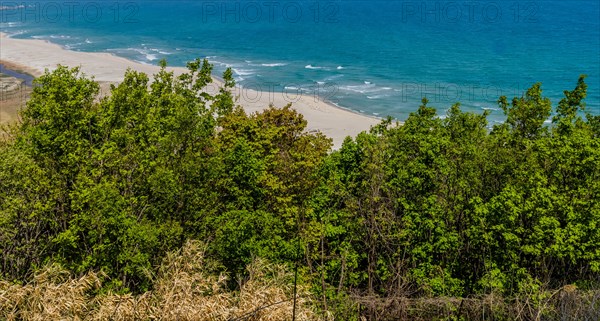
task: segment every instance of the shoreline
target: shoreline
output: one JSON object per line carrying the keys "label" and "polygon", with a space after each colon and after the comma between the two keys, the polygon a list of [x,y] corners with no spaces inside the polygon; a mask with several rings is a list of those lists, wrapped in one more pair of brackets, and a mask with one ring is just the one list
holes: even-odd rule
{"label": "shoreline", "polygon": [[[81,71],[88,76],[93,76],[95,81],[102,83],[119,83],[122,79],[127,68],[140,72],[144,72],[150,77],[160,70],[159,66],[144,64],[123,58],[109,53],[72,51],[44,40],[32,39],[19,39],[11,38],[8,34],[0,32],[0,63],[4,64],[7,69],[16,69],[21,72],[25,72],[37,77],[43,74],[45,69],[54,70],[58,64],[74,67],[81,66]],[[238,99],[235,103],[242,106],[248,114],[267,109],[271,103],[277,107],[282,107],[291,102],[294,109],[304,116],[308,123],[306,132],[320,131],[328,137],[333,139],[333,149],[339,149],[346,136],[354,137],[359,133],[370,129],[370,127],[379,123],[381,119],[358,113],[335,105],[319,97],[301,94],[291,97],[289,93],[273,91],[257,91],[236,85],[232,93]],[[167,69],[177,75],[187,71],[185,67],[168,67]],[[213,84],[219,86],[223,82],[213,75]]]}

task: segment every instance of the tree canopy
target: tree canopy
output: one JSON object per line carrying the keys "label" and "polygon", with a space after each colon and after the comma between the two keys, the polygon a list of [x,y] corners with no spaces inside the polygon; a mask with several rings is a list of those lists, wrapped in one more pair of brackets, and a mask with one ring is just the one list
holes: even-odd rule
{"label": "tree canopy", "polygon": [[235,85],[230,69],[224,73],[224,86],[214,96],[202,91],[211,81],[212,66],[205,60],[188,63],[188,72],[176,77],[164,68],[153,78],[128,69],[121,84],[111,87],[111,95],[98,100],[99,85],[76,69],[62,66],[35,79],[35,86],[20,123],[8,130],[0,146],[0,278],[24,283],[43,266],[57,262],[77,275],[99,270],[109,276],[104,288],[124,293],[152,290],[152,279],[166,254],[182,247],[187,240],[200,239],[207,243],[207,252],[227,274],[242,275],[255,257],[292,266],[299,263],[301,278],[323,302],[323,308],[336,310],[343,319],[342,305],[331,306],[349,294],[385,297],[469,296],[493,293],[509,296],[544,287],[559,288],[570,283],[582,288],[598,287],[600,267],[600,117],[589,114],[584,118],[586,87],[583,75],[553,111],[550,101],[542,95],[542,84],[535,84],[519,98],[500,97],[498,103],[506,115],[506,122],[489,129],[486,115],[462,111],[459,103],[450,107],[442,118],[424,97],[421,106],[401,125],[393,125],[391,118],[356,137],[347,137],[340,149],[332,152],[330,139],[319,133],[306,133],[306,120],[290,106],[270,107],[259,113],[248,114],[236,104],[230,90]]}

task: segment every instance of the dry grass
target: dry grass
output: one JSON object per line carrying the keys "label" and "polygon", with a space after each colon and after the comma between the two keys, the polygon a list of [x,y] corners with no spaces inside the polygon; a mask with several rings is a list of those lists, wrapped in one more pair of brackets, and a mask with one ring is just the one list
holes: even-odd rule
{"label": "dry grass", "polygon": [[520,297],[510,299],[493,294],[475,298],[458,298],[448,297],[426,298],[415,298],[397,297],[389,298],[367,297],[357,297],[353,298],[360,304],[361,316],[363,320],[396,321],[406,320],[417,321],[442,320],[504,320],[527,321],[600,321],[600,290],[581,291],[571,284],[560,289],[552,291],[543,291],[534,295],[524,295]]}
{"label": "dry grass", "polygon": [[40,273],[36,275],[30,284],[22,286],[3,281],[0,282],[0,318],[10,320],[80,320],[89,310],[86,292],[101,285],[99,277],[96,273],[89,273],[79,279],[71,278],[67,272],[55,265],[46,268]]}
{"label": "dry grass", "polygon": [[[226,275],[217,273],[210,261],[206,260],[205,248],[201,243],[190,241],[179,251],[167,255],[154,278],[154,290],[138,295],[121,295],[112,293],[93,295],[107,276],[91,272],[76,279],[66,271],[55,265],[48,266],[35,276],[29,284],[21,285],[0,280],[0,320],[77,320],[110,321],[144,320],[235,321],[268,321],[291,320],[293,306],[292,295],[292,274],[282,266],[271,264],[263,260],[255,260],[248,268],[248,278],[239,281],[239,291],[229,291],[226,286],[228,279]],[[458,298],[354,297],[354,302],[360,305],[359,320],[528,320],[551,321],[600,320],[600,290],[583,291],[570,284],[560,289],[510,299],[492,294],[475,298]],[[300,287],[298,292],[296,320],[301,321],[324,320],[324,317],[314,312],[317,305],[305,287]],[[330,314],[325,320],[334,320]]]}
{"label": "dry grass", "polygon": [[[249,276],[246,280],[240,281],[240,290],[234,292],[226,290],[227,275],[213,273],[210,262],[205,261],[204,248],[199,242],[189,242],[179,251],[168,255],[159,269],[156,277],[154,290],[138,296],[110,294],[92,296],[93,290],[100,287],[103,276],[91,272],[80,278],[74,278],[57,266],[49,266],[35,276],[34,280],[26,285],[16,285],[4,281],[0,282],[0,320],[113,320],[117,321],[134,320],[151,320],[230,321],[235,320],[258,321],[290,320],[292,315],[292,296],[291,273],[281,266],[269,264],[261,260],[257,260],[248,267]],[[322,320],[312,309],[314,305],[306,288],[300,287],[298,292],[296,320],[303,321]]]}

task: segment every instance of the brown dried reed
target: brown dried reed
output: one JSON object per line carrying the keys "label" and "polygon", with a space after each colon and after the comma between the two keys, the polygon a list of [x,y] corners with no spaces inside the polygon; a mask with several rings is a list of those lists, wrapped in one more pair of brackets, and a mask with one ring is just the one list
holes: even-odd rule
{"label": "brown dried reed", "polygon": [[[240,282],[240,289],[236,291],[228,291],[226,285],[227,275],[215,273],[212,263],[205,259],[205,245],[196,241],[189,241],[181,250],[167,255],[159,269],[155,278],[153,290],[139,295],[109,293],[95,296],[92,291],[101,287],[101,282],[106,276],[100,273],[90,272],[79,278],[74,278],[68,272],[56,265],[48,266],[38,273],[30,283],[21,285],[0,280],[0,320],[61,320],[124,321],[128,320],[237,321],[259,321],[291,320],[293,305],[292,275],[284,266],[271,264],[263,260],[258,259],[248,266],[248,277]],[[324,319],[312,310],[315,305],[306,287],[300,286],[298,291],[296,321],[311,321]]]}

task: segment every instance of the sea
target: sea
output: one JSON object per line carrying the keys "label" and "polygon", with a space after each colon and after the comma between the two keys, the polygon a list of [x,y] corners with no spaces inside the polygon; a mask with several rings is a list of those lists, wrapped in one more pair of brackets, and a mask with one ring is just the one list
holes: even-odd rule
{"label": "sea", "polygon": [[157,64],[164,58],[170,66],[182,66],[196,58],[206,58],[213,64],[216,75],[231,67],[238,86],[285,93],[290,96],[309,95],[365,115],[403,120],[417,109],[423,97],[427,97],[442,119],[453,103],[460,102],[463,110],[480,113],[488,109],[490,126],[506,119],[496,101],[500,96],[519,97],[534,83],[541,82],[544,95],[556,106],[566,90],[572,90],[581,74],[587,74],[588,93],[586,111],[600,115],[600,0],[566,0],[429,1],[380,0],[212,1],[98,0],[94,1],[60,0],[56,1],[0,1],[0,30],[15,38],[42,39],[76,51],[109,53],[147,64]]}

